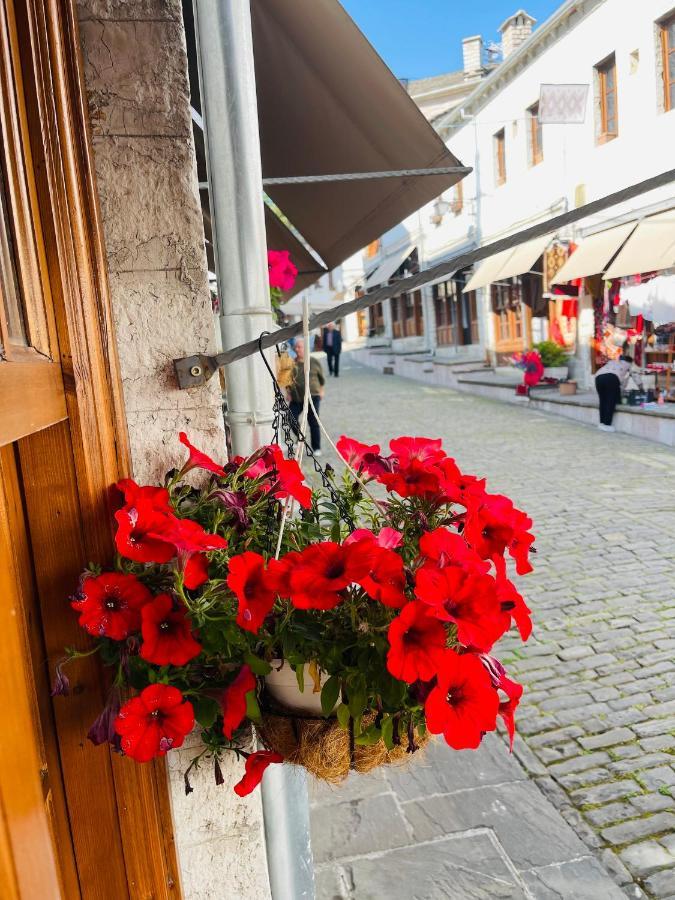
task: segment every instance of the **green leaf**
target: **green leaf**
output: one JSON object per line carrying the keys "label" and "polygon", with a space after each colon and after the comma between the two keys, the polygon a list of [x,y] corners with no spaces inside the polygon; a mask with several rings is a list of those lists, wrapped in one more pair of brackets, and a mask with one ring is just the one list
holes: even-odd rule
{"label": "green leaf", "polygon": [[381,735],[387,750],[391,751],[394,747],[393,740],[393,717],[385,717],[381,723]]}
{"label": "green leaf", "polygon": [[341,533],[341,529],[340,522],[338,521],[333,524],[331,531],[331,540],[336,543],[340,543]]}
{"label": "green leaf", "polygon": [[419,738],[425,737],[427,733],[427,729],[425,721],[421,721],[417,726],[417,731]]}
{"label": "green leaf", "polygon": [[245,697],[246,701],[246,717],[252,721],[259,722],[262,718],[261,711],[258,702],[255,691],[253,690],[247,693]]}
{"label": "green leaf", "polygon": [[350,692],[348,703],[350,712],[353,718],[361,717],[366,705],[366,697],[365,690],[359,689],[351,693]]}
{"label": "green leaf", "polygon": [[349,708],[346,704],[342,703],[337,707],[337,718],[339,723],[342,728],[347,729],[349,724],[350,715]]}
{"label": "green leaf", "polygon": [[337,676],[333,675],[325,683],[321,692],[321,703],[322,711],[324,716],[329,716],[333,710],[338,699],[340,691],[340,682]]}
{"label": "green leaf", "polygon": [[247,653],[244,658],[244,660],[249,666],[255,675],[262,676],[269,674],[273,669],[270,664],[251,653]]}
{"label": "green leaf", "polygon": [[304,691],[304,662],[295,665],[296,678],[299,690],[302,694]]}
{"label": "green leaf", "polygon": [[381,739],[382,735],[381,730],[373,723],[363,732],[359,736],[355,738],[355,744],[362,746],[371,746],[377,743]]}
{"label": "green leaf", "polygon": [[205,696],[200,696],[192,701],[196,720],[203,728],[207,729],[213,726],[221,710],[220,705],[215,699]]}

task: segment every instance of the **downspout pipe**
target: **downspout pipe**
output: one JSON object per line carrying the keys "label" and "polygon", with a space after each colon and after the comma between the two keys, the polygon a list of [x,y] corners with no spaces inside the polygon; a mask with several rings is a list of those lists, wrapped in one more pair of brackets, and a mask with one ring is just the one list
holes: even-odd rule
{"label": "downspout pipe", "polygon": [[[193,0],[217,277],[221,303],[220,323],[223,349],[230,349],[273,329],[269,292],[257,103],[249,0]],[[262,782],[262,798],[269,880],[273,900],[314,900],[314,877],[310,840],[309,809],[306,772],[296,766],[270,766]],[[233,453],[247,455],[271,438],[273,392],[264,363],[255,355],[227,366],[225,372]]]}

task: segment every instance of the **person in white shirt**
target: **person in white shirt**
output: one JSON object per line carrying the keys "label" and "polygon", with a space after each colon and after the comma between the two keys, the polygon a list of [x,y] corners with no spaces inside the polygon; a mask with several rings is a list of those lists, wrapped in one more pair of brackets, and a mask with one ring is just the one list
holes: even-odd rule
{"label": "person in white shirt", "polygon": [[627,354],[628,344],[624,344],[622,355],[618,360],[610,360],[598,370],[595,376],[595,384],[599,399],[599,408],[600,420],[599,429],[605,431],[616,431],[612,423],[616,406],[621,402],[621,392],[626,385],[631,374],[632,360]]}

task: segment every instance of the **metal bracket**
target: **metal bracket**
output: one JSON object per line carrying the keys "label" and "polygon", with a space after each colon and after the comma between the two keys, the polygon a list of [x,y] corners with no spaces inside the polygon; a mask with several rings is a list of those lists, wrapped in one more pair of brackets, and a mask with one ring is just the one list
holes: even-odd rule
{"label": "metal bracket", "polygon": [[174,366],[179,387],[182,390],[203,385],[219,370],[218,356],[208,356],[201,354],[174,360]]}

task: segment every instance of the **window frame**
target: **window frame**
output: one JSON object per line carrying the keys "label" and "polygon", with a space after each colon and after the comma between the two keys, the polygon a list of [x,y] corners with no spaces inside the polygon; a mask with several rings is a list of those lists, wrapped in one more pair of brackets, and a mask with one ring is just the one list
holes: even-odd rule
{"label": "window frame", "polygon": [[507,178],[506,159],[506,137],[505,128],[503,127],[493,134],[494,150],[495,182],[496,186],[500,186],[506,183]]}
{"label": "window frame", "polygon": [[[618,89],[616,54],[613,52],[595,66],[598,90],[599,112],[600,116],[599,123],[598,143],[605,143],[617,138],[619,134]],[[609,94],[614,94],[614,108],[613,121],[614,129],[610,131],[607,107],[607,98]],[[609,72],[613,72],[613,86],[610,91],[607,87]]]}
{"label": "window frame", "polygon": [[662,68],[663,90],[663,111],[668,112],[675,109],[675,78],[671,79],[670,74],[670,54],[675,55],[675,43],[671,47],[669,39],[669,30],[675,26],[675,11],[670,13],[667,17],[658,22]]}
{"label": "window frame", "polygon": [[539,119],[539,102],[538,100],[527,108],[528,124],[527,138],[528,152],[528,166],[534,167],[542,162],[544,158],[543,151],[543,134],[542,125]]}

